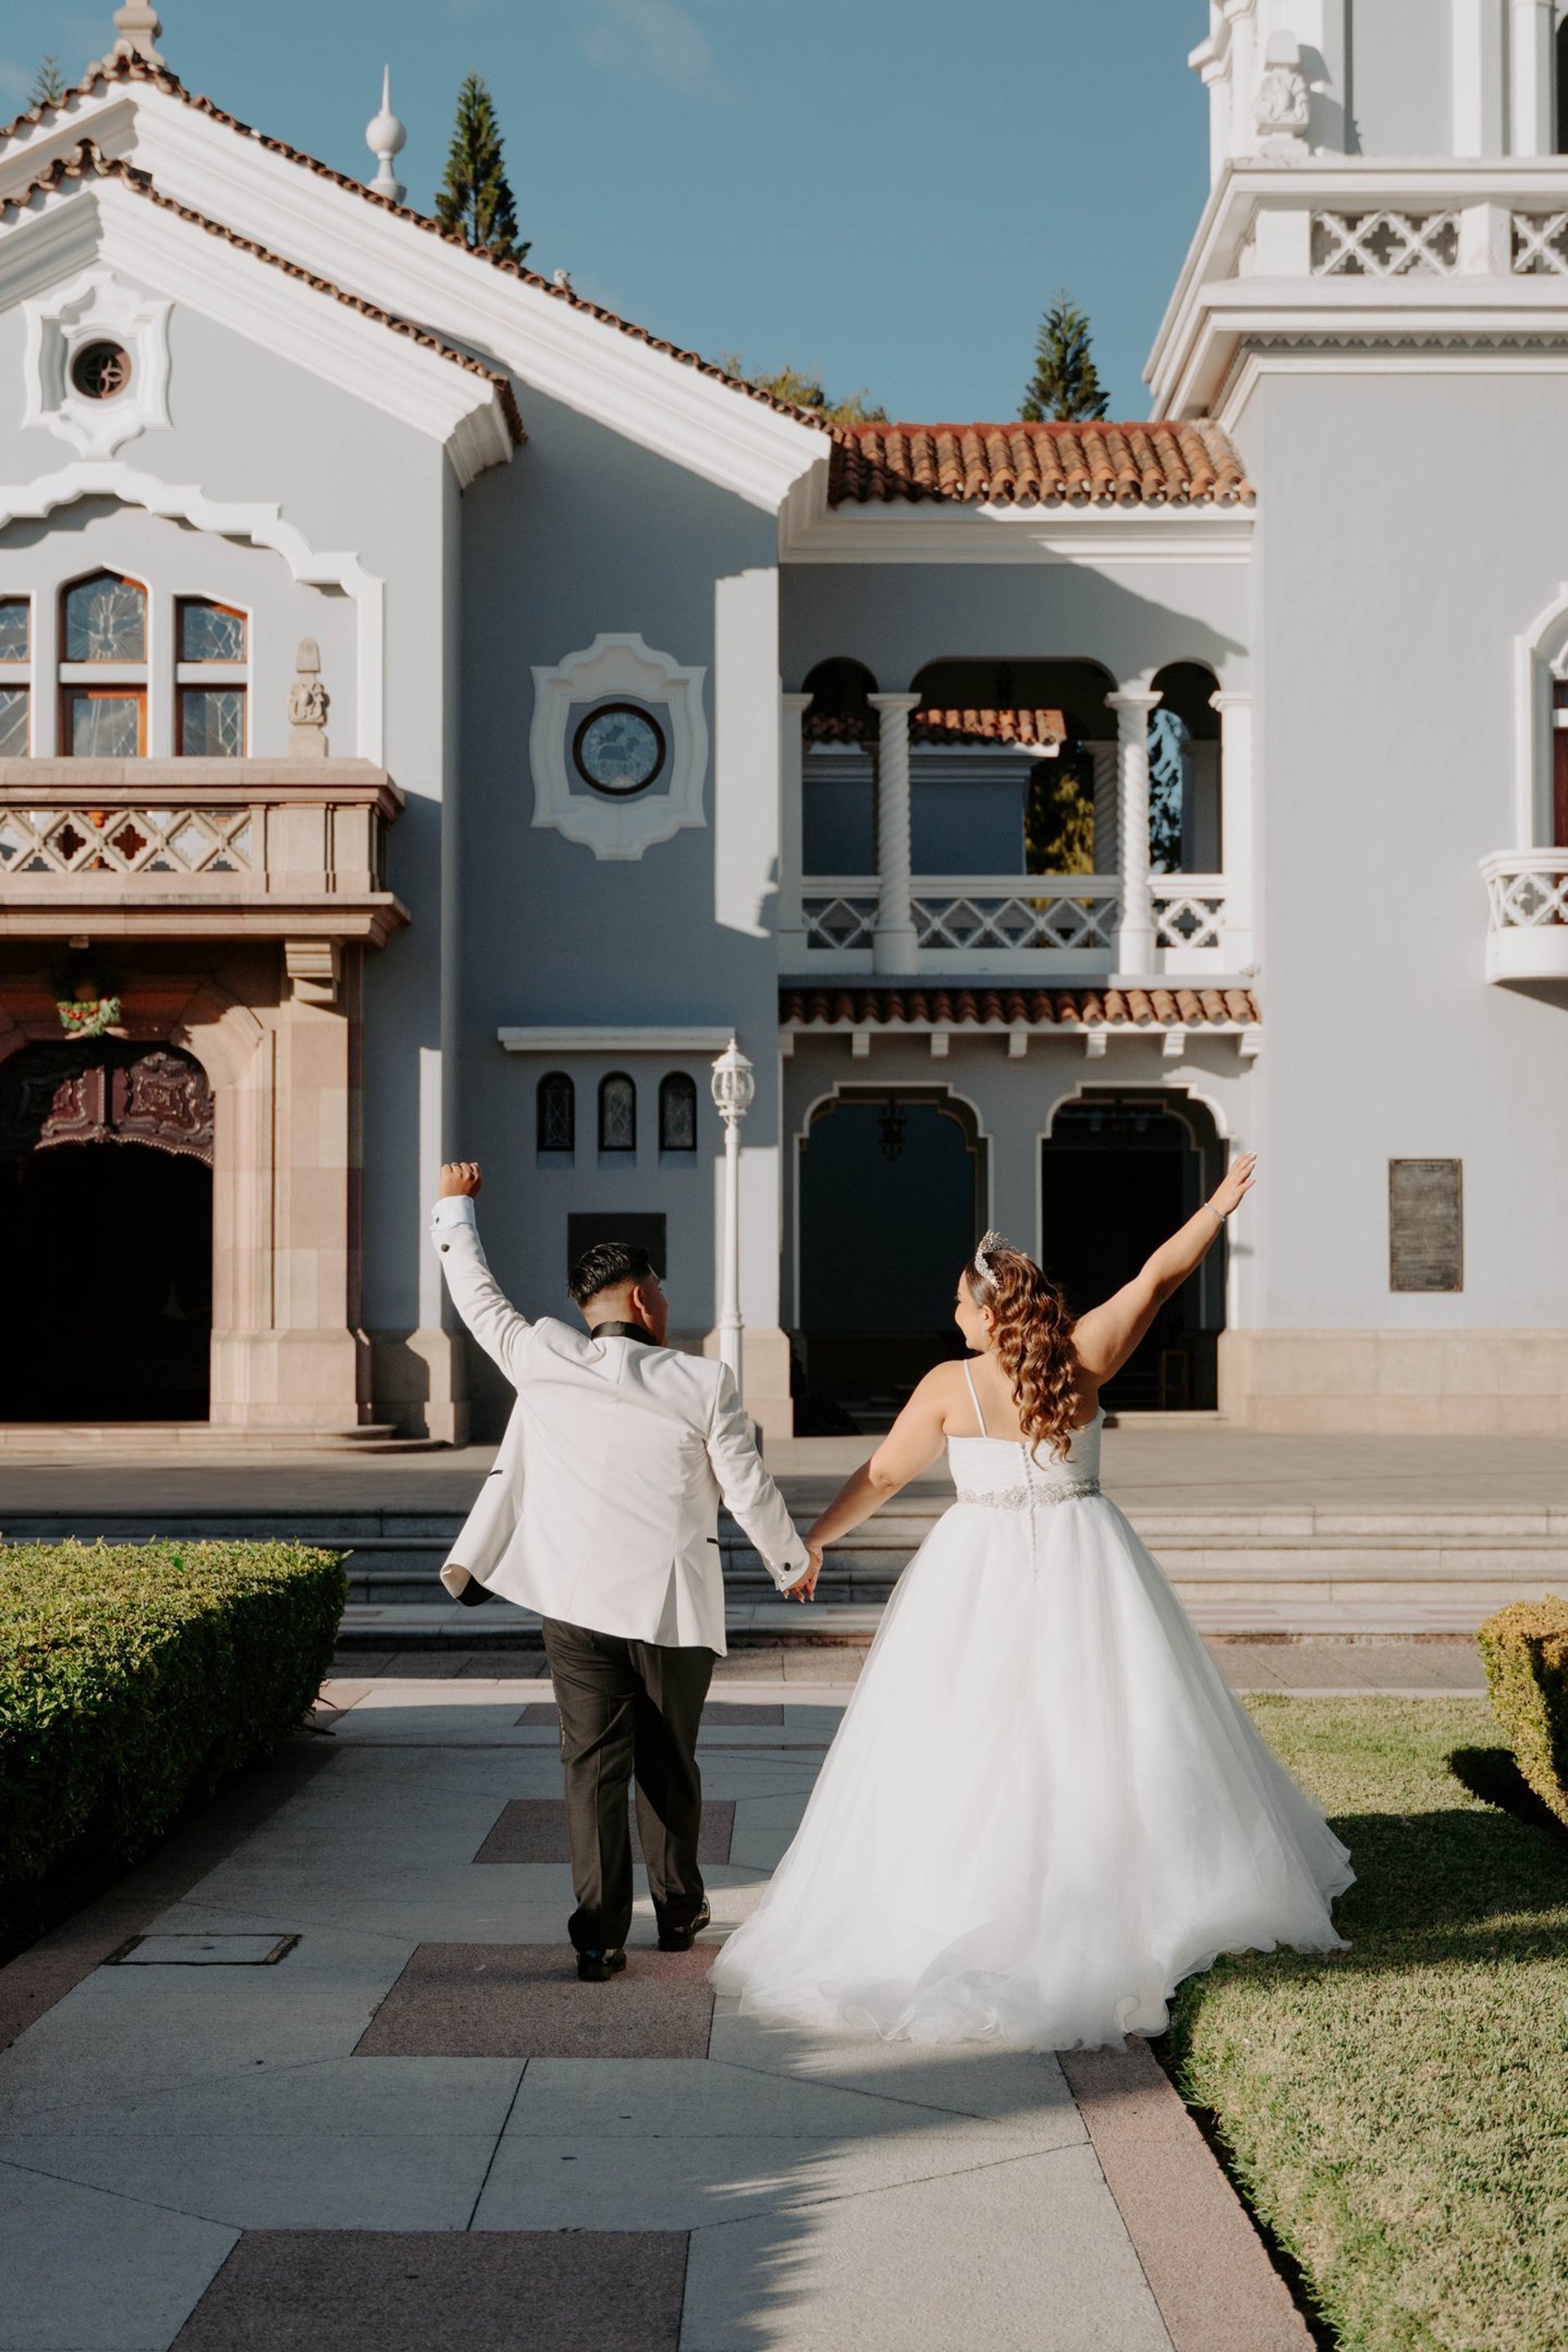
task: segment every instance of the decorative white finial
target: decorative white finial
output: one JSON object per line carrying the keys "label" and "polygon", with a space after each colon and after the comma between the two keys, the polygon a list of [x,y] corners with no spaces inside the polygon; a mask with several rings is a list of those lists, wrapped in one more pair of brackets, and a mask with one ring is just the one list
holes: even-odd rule
{"label": "decorative white finial", "polygon": [[157,10],[145,0],[126,0],[114,12],[113,20],[119,35],[111,54],[116,57],[134,57],[157,67],[164,63],[155,46],[163,29]]}
{"label": "decorative white finial", "polygon": [[407,192],[393,168],[393,159],[402,151],[406,140],[406,128],[392,110],[390,87],[390,65],[384,67],[384,85],[380,110],[365,129],[366,143],[378,161],[379,169],[369,184],[372,190],[400,205]]}

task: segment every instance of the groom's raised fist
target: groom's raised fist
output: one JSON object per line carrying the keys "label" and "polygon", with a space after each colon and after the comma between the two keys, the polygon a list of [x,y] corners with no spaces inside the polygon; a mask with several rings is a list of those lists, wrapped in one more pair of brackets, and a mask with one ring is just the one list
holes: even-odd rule
{"label": "groom's raised fist", "polygon": [[481,1187],[481,1171],[479,1163],[468,1161],[443,1163],[440,1173],[439,1196],[443,1198],[477,1195]]}

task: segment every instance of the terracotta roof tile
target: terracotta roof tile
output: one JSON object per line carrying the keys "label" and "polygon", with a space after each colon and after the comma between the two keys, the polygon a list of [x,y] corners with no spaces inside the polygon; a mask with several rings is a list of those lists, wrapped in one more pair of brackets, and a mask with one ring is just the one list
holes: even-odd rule
{"label": "terracotta roof tile", "polygon": [[[909,736],[913,743],[958,744],[978,742],[1056,748],[1068,739],[1065,717],[1060,710],[1026,708],[931,708],[911,713]],[[813,712],[805,719],[805,733],[813,742],[855,742],[876,740],[876,717],[837,716]]]}
{"label": "terracotta roof tile", "polygon": [[[174,73],[133,56],[110,57],[93,65],[68,96],[89,96],[106,84],[136,82],[153,86],[283,159],[442,240],[458,251],[514,277],[541,292],[773,410],[829,434],[835,429],[820,413],[782,400],[695,353],[659,338],[519,263],[480,247],[469,247],[466,239],[434,218],[386,198],[355,178],[341,173],[286,142],[260,132],[203,95],[188,90]],[[61,106],[37,106],[26,110],[0,128],[0,142],[64,110]]]}
{"label": "terracotta roof tile", "polygon": [[805,1028],[885,1027],[898,1024],[991,1027],[1024,1025],[1041,1029],[1096,1026],[1247,1026],[1262,1019],[1257,999],[1250,990],[1178,987],[1049,990],[997,986],[959,987],[784,987],[780,993],[780,1024]]}
{"label": "terracotta roof tile", "polygon": [[829,499],[832,505],[924,500],[1016,505],[1133,506],[1232,505],[1250,502],[1254,495],[1234,446],[1219,425],[1205,420],[1133,424],[867,424],[838,427],[830,472]]}
{"label": "terracotta roof tile", "polygon": [[372,304],[162,193],[148,173],[120,158],[105,156],[90,139],[82,139],[74,149],[54,160],[23,185],[0,197],[0,222],[24,209],[35,194],[53,193],[70,182],[94,177],[111,178],[159,208],[229,244],[487,382],[495,393],[515,442],[521,444],[527,436],[510,377],[438,335]]}

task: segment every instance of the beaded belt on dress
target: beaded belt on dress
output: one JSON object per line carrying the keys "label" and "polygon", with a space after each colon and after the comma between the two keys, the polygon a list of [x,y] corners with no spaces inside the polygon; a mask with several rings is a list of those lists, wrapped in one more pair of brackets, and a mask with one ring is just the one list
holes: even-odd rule
{"label": "beaded belt on dress", "polygon": [[1034,1486],[1023,1486],[996,1489],[958,1489],[956,1499],[961,1504],[1026,1511],[1033,1505],[1056,1505],[1088,1496],[1097,1496],[1101,1492],[1099,1480],[1051,1482]]}

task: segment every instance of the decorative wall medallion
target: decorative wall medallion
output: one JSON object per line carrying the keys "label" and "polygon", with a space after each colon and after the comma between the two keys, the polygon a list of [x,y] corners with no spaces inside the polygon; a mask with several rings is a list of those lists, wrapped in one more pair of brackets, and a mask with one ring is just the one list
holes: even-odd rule
{"label": "decorative wall medallion", "polygon": [[106,268],[93,267],[68,284],[22,305],[27,326],[25,424],[51,430],[90,459],[106,459],[149,426],[168,426],[168,319],[172,305],[126,285]]}
{"label": "decorative wall medallion", "polygon": [[680,665],[634,635],[603,635],[554,667],[534,667],[535,704],[530,742],[536,826],[553,826],[603,859],[634,859],[685,826],[704,824],[703,796],[708,761],[708,733],[702,705],[704,668]]}

